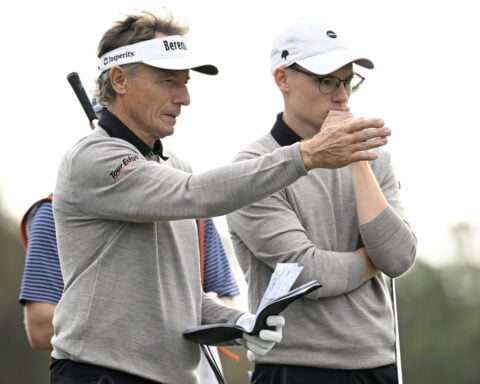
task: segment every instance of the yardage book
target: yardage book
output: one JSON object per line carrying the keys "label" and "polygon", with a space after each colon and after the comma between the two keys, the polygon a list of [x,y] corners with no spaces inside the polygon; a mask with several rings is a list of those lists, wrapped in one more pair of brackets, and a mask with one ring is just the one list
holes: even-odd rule
{"label": "yardage book", "polygon": [[267,317],[271,315],[276,315],[283,311],[290,303],[322,287],[317,281],[313,280],[291,290],[290,289],[303,268],[294,263],[279,263],[272,275],[269,285],[266,290],[256,313],[255,323],[248,329],[236,324],[228,323],[213,324],[203,325],[188,329],[183,334],[186,339],[202,344],[215,345],[241,338],[244,332],[254,335],[258,334],[260,330],[268,328],[266,324]]}

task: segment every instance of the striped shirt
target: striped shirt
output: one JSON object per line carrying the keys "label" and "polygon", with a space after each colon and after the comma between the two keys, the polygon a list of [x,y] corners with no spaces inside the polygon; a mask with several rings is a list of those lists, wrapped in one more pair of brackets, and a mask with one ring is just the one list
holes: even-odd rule
{"label": "striped shirt", "polygon": [[233,297],[239,295],[240,291],[236,283],[225,251],[219,235],[212,219],[204,219],[204,226],[205,252],[204,286],[204,292],[210,292],[212,291],[217,293],[218,297]]}
{"label": "striped shirt", "polygon": [[28,234],[28,245],[26,253],[25,267],[22,279],[19,301],[23,304],[27,301],[36,301],[57,304],[63,292],[63,281],[59,262],[54,222],[51,201],[43,201],[33,209],[32,209],[27,219],[26,230]]}

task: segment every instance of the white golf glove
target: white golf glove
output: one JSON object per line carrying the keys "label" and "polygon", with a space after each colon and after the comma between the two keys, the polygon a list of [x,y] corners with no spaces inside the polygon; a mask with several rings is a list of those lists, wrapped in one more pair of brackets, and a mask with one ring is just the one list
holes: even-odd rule
{"label": "white golf glove", "polygon": [[[266,322],[267,326],[276,328],[274,330],[262,329],[257,336],[250,335],[247,333],[243,333],[242,339],[237,339],[237,341],[254,354],[257,355],[264,355],[270,351],[274,346],[282,340],[282,330],[285,323],[284,317],[280,315],[272,315],[266,318]],[[250,313],[244,313],[235,323],[247,329],[252,329],[256,316]]]}

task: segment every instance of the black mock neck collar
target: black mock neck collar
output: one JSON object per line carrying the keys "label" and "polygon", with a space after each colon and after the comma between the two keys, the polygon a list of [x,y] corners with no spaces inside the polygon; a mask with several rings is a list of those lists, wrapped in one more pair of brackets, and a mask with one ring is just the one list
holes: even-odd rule
{"label": "black mock neck collar", "polygon": [[123,139],[136,147],[141,152],[143,156],[156,155],[160,156],[164,160],[168,160],[168,157],[163,155],[163,147],[160,139],[155,142],[153,150],[146,144],[115,116],[103,107],[99,121],[99,125],[112,137]]}
{"label": "black mock neck collar", "polygon": [[291,129],[282,119],[283,113],[278,113],[276,121],[270,132],[271,134],[280,146],[287,146],[293,144],[302,140],[300,136],[299,136],[294,132]]}

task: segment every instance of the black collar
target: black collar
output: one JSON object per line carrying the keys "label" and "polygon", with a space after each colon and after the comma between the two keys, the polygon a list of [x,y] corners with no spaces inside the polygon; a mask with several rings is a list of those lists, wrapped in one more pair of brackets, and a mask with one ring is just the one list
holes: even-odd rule
{"label": "black collar", "polygon": [[281,146],[287,146],[293,144],[302,140],[300,136],[299,136],[289,128],[282,119],[283,113],[278,113],[276,121],[270,132],[273,137],[277,142]]}
{"label": "black collar", "polygon": [[141,152],[143,156],[156,155],[160,156],[164,160],[168,160],[168,157],[163,155],[163,147],[160,139],[155,142],[153,150],[139,138],[125,125],[114,115],[105,108],[103,108],[101,114],[98,124],[112,137],[123,139],[133,145]]}

